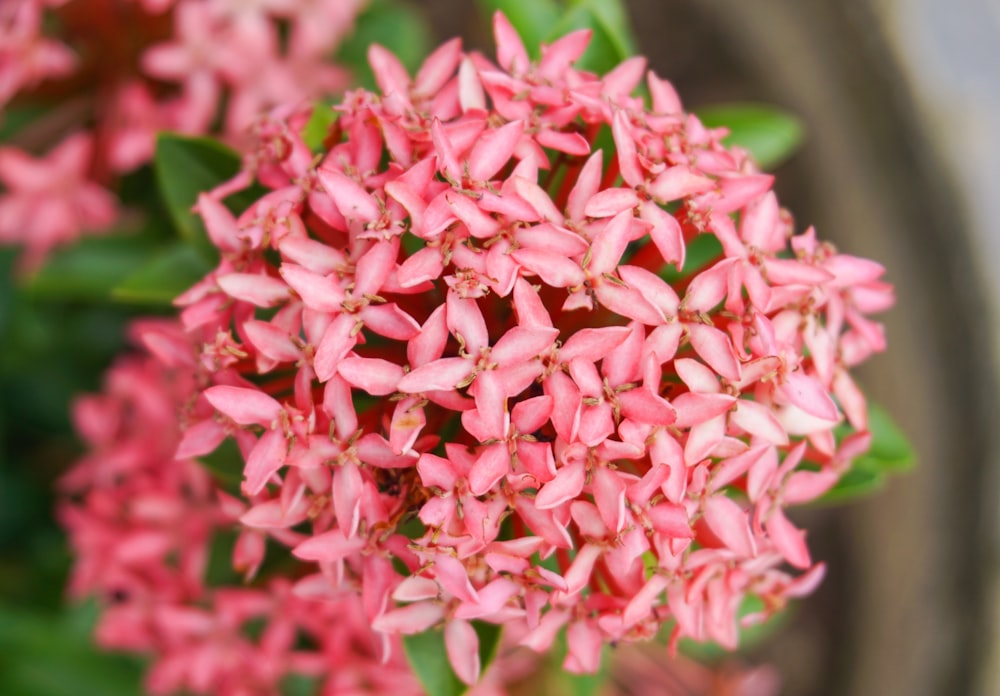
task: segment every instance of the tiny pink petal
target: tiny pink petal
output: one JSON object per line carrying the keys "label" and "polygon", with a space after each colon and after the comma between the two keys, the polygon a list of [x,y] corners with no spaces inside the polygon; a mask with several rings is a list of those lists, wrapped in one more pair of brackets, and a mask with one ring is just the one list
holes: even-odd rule
{"label": "tiny pink petal", "polygon": [[467,685],[474,686],[478,681],[481,668],[479,652],[479,640],[478,635],[470,623],[461,619],[452,619],[445,626],[444,634],[446,650],[450,664],[458,677]]}
{"label": "tiny pink petal", "polygon": [[354,387],[361,389],[372,395],[381,396],[393,393],[404,375],[403,368],[396,364],[387,360],[375,358],[348,357],[339,362],[337,370],[347,383]]}
{"label": "tiny pink petal", "polygon": [[210,387],[204,391],[205,398],[218,410],[240,425],[259,425],[268,426],[278,418],[283,409],[279,402],[263,392],[256,389],[223,385]]}
{"label": "tiny pink petal", "polygon": [[722,495],[716,495],[708,498],[705,503],[705,520],[711,530],[725,545],[739,556],[745,558],[753,557],[756,553],[748,522],[747,514],[736,502]]}
{"label": "tiny pink petal", "polygon": [[579,495],[583,489],[586,473],[584,462],[577,462],[564,466],[558,470],[554,479],[542,486],[535,498],[535,507],[540,510],[545,510],[557,507]]}

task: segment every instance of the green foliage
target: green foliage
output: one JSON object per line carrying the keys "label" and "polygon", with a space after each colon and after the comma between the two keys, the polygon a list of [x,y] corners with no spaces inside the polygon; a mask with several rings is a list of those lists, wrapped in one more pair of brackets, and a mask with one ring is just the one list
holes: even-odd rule
{"label": "green foliage", "polygon": [[552,28],[558,24],[564,11],[559,0],[478,0],[478,5],[482,14],[491,18],[496,11],[502,11],[521,36],[530,55],[534,59],[539,58],[539,45],[549,39]]}
{"label": "green foliage", "polygon": [[[869,451],[855,460],[850,469],[835,486],[820,499],[819,503],[837,503],[850,500],[873,493],[884,485],[888,475],[912,468],[915,460],[915,453],[907,438],[885,409],[874,403],[869,402],[869,429],[872,435],[872,443]],[[842,437],[850,432],[850,428],[842,427],[837,434]]]}
{"label": "green foliage", "polygon": [[139,696],[140,668],[136,660],[100,651],[93,645],[90,636],[97,613],[97,605],[90,603],[76,607],[60,616],[38,611],[30,611],[4,604],[0,606],[0,685],[5,693],[20,696],[77,696],[81,694],[99,694],[103,696]]}
{"label": "green foliage", "polygon": [[204,258],[192,245],[184,243],[176,243],[161,250],[122,280],[112,291],[112,296],[117,300],[134,304],[145,304],[170,306],[175,298],[205,276],[212,269]]}
{"label": "green foliage", "polygon": [[[448,660],[442,629],[432,629],[422,633],[403,637],[404,650],[411,667],[429,696],[459,696],[467,691],[467,687],[455,674]],[[473,620],[472,624],[479,639],[479,652],[482,669],[484,673],[496,655],[502,628],[496,625]]]}
{"label": "green foliage", "polygon": [[32,106],[25,106],[11,109],[7,109],[0,111],[0,142],[6,141],[12,138],[19,132],[44,115],[46,109],[37,105]]}
{"label": "green foliage", "polygon": [[521,36],[530,56],[534,59],[539,58],[539,47],[541,43],[549,44],[563,35],[579,29],[590,29],[593,33],[591,42],[578,64],[581,68],[598,72],[606,72],[636,52],[636,46],[629,23],[627,10],[620,0],[494,0],[478,0],[482,13],[491,16],[496,11],[502,11]]}
{"label": "green foliage", "polygon": [[593,16],[593,25],[588,25],[589,28],[600,29],[612,46],[618,62],[635,55],[638,51],[631,27],[627,8],[622,0],[568,0],[568,5],[572,10],[585,9]]}
{"label": "green foliage", "polygon": [[705,233],[697,236],[686,245],[685,260],[682,269],[678,270],[674,265],[663,266],[659,274],[668,284],[674,284],[691,277],[715,260],[720,258],[723,252],[722,246],[715,234]]}
{"label": "green foliage", "polygon": [[728,145],[738,145],[749,150],[761,168],[767,170],[773,169],[788,159],[798,148],[803,140],[804,132],[801,121],[794,116],[773,106],[757,104],[723,104],[698,109],[696,113],[705,125],[712,128],[725,127],[731,132],[724,141]]}
{"label": "green foliage", "polygon": [[341,45],[336,59],[338,63],[351,69],[353,76],[353,84],[370,89],[375,89],[375,80],[367,58],[368,47],[374,43],[384,46],[400,59],[412,76],[429,52],[431,45],[430,31],[423,15],[408,4],[394,0],[373,0],[358,18],[354,30]]}
{"label": "green foliage", "polygon": [[281,681],[280,693],[284,696],[314,696],[321,693],[320,683],[319,679],[298,674],[290,674]]}
{"label": "green foliage", "polygon": [[821,504],[840,503],[857,499],[875,492],[883,487],[885,483],[885,475],[872,461],[865,457],[861,457],[854,462],[851,468],[818,502]]}
{"label": "green foliage", "polygon": [[176,229],[187,242],[194,245],[206,260],[213,262],[217,259],[217,251],[208,239],[205,229],[200,219],[192,210],[200,193],[208,191],[236,174],[240,170],[241,161],[237,154],[217,141],[207,138],[197,138],[162,132],[157,138],[154,165],[159,190]]}
{"label": "green foliage", "polygon": [[244,459],[234,438],[228,437],[212,452],[198,458],[199,463],[211,473],[220,487],[235,495],[239,495],[241,483],[243,479]]}
{"label": "green foliage", "polygon": [[592,33],[591,40],[585,52],[577,62],[577,67],[599,73],[607,72],[618,64],[624,57],[616,45],[615,39],[591,8],[583,4],[579,4],[566,12],[544,40],[547,44],[560,37],[578,29],[590,29]]}
{"label": "green foliage", "polygon": [[309,119],[302,131],[303,141],[312,152],[317,153],[324,151],[324,142],[330,133],[330,127],[337,121],[337,114],[331,107],[329,103],[321,101],[315,104]]}
{"label": "green foliage", "polygon": [[139,267],[148,262],[156,252],[156,242],[145,236],[130,234],[116,234],[108,236],[83,238],[72,245],[56,251],[39,271],[28,280],[27,288],[34,297],[42,299],[70,299],[81,301],[101,302],[109,300],[113,289]]}
{"label": "green foliage", "polygon": [[887,472],[904,471],[912,468],[915,460],[915,453],[911,444],[906,436],[885,409],[874,403],[869,403],[869,429],[872,433],[873,439],[871,447],[865,457],[879,461],[880,468]]}
{"label": "green foliage", "polygon": [[570,696],[597,696],[603,692],[603,688],[609,677],[612,648],[606,644],[602,647],[600,669],[594,674],[576,674],[566,671],[562,666],[568,651],[565,629],[559,631],[547,657],[547,667],[540,676],[544,681],[544,686],[538,693],[556,694]]}

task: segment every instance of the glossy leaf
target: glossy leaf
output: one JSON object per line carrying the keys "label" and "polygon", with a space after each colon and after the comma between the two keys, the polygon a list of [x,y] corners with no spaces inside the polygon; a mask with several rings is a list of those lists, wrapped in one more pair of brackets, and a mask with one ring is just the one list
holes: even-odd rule
{"label": "glossy leaf", "polygon": [[319,152],[325,149],[324,142],[330,133],[330,127],[337,121],[337,114],[327,102],[318,102],[314,107],[309,119],[302,132],[302,136],[305,143],[313,152]]}
{"label": "glossy leaf", "polygon": [[457,696],[465,691],[466,687],[455,674],[448,660],[442,630],[434,629],[418,634],[403,637],[404,650],[410,665],[421,684],[429,696]]}
{"label": "glossy leaf", "polygon": [[472,625],[476,632],[479,642],[479,651],[482,668],[482,673],[485,673],[496,656],[499,646],[502,630],[502,626],[482,621],[472,621]]}
{"label": "glossy leaf", "polygon": [[61,615],[53,615],[39,611],[30,611],[8,605],[0,605],[0,679],[4,693],[22,696],[76,696],[80,694],[100,694],[104,696],[138,696],[141,692],[139,663],[135,660],[99,651],[92,643],[91,632],[97,613],[96,603],[89,603],[74,608]]}
{"label": "glossy leaf", "polygon": [[705,233],[697,236],[686,244],[686,251],[683,269],[678,271],[674,265],[665,265],[658,274],[669,284],[673,284],[690,277],[709,265],[713,261],[722,257],[723,251],[722,246],[715,234]]}
{"label": "glossy leaf", "polygon": [[822,504],[839,503],[856,499],[874,492],[883,487],[886,479],[884,473],[872,459],[864,456],[858,458],[852,465],[851,469],[828,491],[816,502]]}
{"label": "glossy leaf", "polygon": [[228,492],[239,495],[245,463],[244,459],[235,440],[231,437],[227,437],[214,451],[206,455],[198,457],[199,463],[212,474],[219,486]]}
{"label": "glossy leaf", "polygon": [[408,4],[387,0],[374,0],[358,18],[354,30],[342,43],[336,59],[338,63],[352,69],[354,84],[370,89],[375,89],[375,80],[367,59],[368,47],[375,42],[390,50],[406,67],[412,77],[431,48],[431,34],[423,15]]}
{"label": "glossy leaf", "polygon": [[575,65],[580,68],[600,73],[608,72],[630,54],[624,53],[597,14],[585,4],[581,3],[566,12],[545,38],[545,43],[549,43],[577,29],[590,29],[592,33],[591,41],[583,55]]}
{"label": "glossy leaf", "polygon": [[[468,688],[455,674],[448,660],[444,639],[444,632],[440,629],[432,629],[419,634],[403,636],[404,650],[411,667],[429,696],[458,696],[466,692]],[[479,621],[471,622],[479,638],[479,651],[483,674],[496,655],[502,630],[500,626]]]}
{"label": "glossy leaf", "polygon": [[[208,238],[203,223],[193,211],[199,193],[206,192],[234,176],[240,169],[241,161],[236,153],[213,139],[189,137],[170,133],[162,133],[158,136],[154,161],[157,182],[161,195],[177,230],[185,240],[192,244],[206,260],[214,263],[219,254]],[[253,187],[225,199],[226,204],[238,214],[259,197],[262,191]]]}
{"label": "glossy leaf", "polygon": [[111,235],[111,236],[83,238],[72,245],[54,252],[44,265],[28,282],[28,291],[34,296],[46,299],[64,299],[100,301],[109,299],[113,289],[138,267],[147,262],[156,251],[156,244],[147,238],[136,235]]}
{"label": "glossy leaf", "polygon": [[[10,141],[15,135],[27,127],[41,119],[45,115],[46,108],[36,105],[3,110],[0,114],[0,142]],[[11,144],[17,146],[16,142]]]}
{"label": "glossy leaf", "polygon": [[[855,459],[850,469],[835,486],[817,501],[821,504],[836,503],[851,500],[877,491],[885,484],[888,475],[913,468],[915,453],[911,444],[905,435],[884,408],[869,401],[868,405],[869,429],[872,435],[872,441],[869,451]],[[838,439],[852,432],[850,428],[842,426],[837,432]]]}
{"label": "glossy leaf", "polygon": [[212,536],[209,546],[207,559],[204,572],[204,581],[207,587],[221,587],[237,585],[241,582],[241,576],[233,567],[233,554],[237,539],[237,532],[231,528],[217,532]]}
{"label": "glossy leaf", "polygon": [[538,59],[540,43],[551,40],[551,28],[559,22],[563,11],[559,3],[554,0],[478,0],[478,4],[483,15],[489,20],[496,11],[501,11],[516,29],[521,37],[532,59]]}
{"label": "glossy leaf", "polygon": [[911,444],[908,439],[884,408],[874,403],[868,403],[869,428],[873,436],[872,444],[869,452],[864,456],[878,460],[882,468],[887,471],[897,471],[912,468],[915,458],[915,453]]}
{"label": "glossy leaf", "polygon": [[635,39],[630,25],[629,14],[625,3],[621,0],[569,0],[569,7],[585,7],[591,12],[613,46],[619,57],[619,62],[638,53]]}
{"label": "glossy leaf", "polygon": [[280,693],[284,696],[313,696],[314,694],[321,693],[320,683],[319,679],[312,677],[308,677],[300,674],[292,673],[282,679],[281,684]]}
{"label": "glossy leaf", "polygon": [[119,301],[136,304],[146,304],[170,306],[175,298],[205,276],[212,268],[193,246],[182,243],[177,243],[159,253],[130,274],[112,290],[112,296]]}
{"label": "glossy leaf", "polygon": [[558,634],[548,655],[548,668],[542,671],[541,676],[544,685],[538,693],[555,694],[570,696],[597,696],[605,692],[604,685],[608,681],[612,656],[610,645],[603,645],[600,667],[596,674],[576,674],[566,671],[562,666],[567,654],[566,632],[564,628]]}
{"label": "glossy leaf", "polygon": [[695,111],[706,127],[726,127],[731,131],[723,142],[728,145],[739,145],[749,150],[761,168],[767,170],[773,169],[784,162],[797,150],[803,139],[804,131],[801,121],[794,116],[773,106],[757,104],[726,104],[707,107]]}

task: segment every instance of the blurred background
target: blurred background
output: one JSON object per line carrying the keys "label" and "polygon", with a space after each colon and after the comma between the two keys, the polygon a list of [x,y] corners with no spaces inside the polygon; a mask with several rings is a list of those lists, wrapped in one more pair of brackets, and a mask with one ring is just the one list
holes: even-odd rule
{"label": "blurred background", "polygon": [[[774,664],[782,675],[785,695],[909,695],[1000,694],[1000,439],[996,427],[1000,317],[1000,232],[993,220],[1000,219],[1000,3],[993,0],[635,0],[628,3],[640,47],[658,73],[674,82],[689,109],[719,102],[756,101],[777,104],[802,117],[807,135],[803,149],[777,172],[778,195],[802,226],[813,224],[844,251],[884,261],[897,288],[898,306],[886,319],[892,350],[868,364],[859,377],[873,399],[887,407],[915,444],[919,464],[874,496],[846,507],[802,511],[816,556],[830,565],[827,580],[773,639],[749,650],[749,662]],[[69,560],[52,516],[51,484],[77,452],[64,406],[75,391],[98,389],[101,371],[119,348],[126,311],[23,295],[11,278],[13,253],[5,249],[0,256],[0,589],[0,675],[21,674],[0,682],[2,693],[20,696],[17,685],[33,684],[32,694],[133,694],[137,666],[126,659],[97,658],[86,646],[87,608],[64,611],[60,590]],[[428,0],[410,3],[424,13],[437,39],[462,34],[471,47],[488,48],[486,26],[470,2]]]}

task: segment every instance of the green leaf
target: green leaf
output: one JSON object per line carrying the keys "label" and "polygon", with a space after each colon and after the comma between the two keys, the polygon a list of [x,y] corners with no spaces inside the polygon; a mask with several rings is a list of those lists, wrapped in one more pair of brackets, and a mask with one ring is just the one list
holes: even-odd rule
{"label": "green leaf", "polygon": [[200,193],[206,192],[235,175],[240,170],[241,162],[237,154],[217,141],[207,138],[194,138],[171,133],[160,133],[157,138],[154,165],[158,186],[169,213],[182,237],[194,245],[206,259],[214,262],[217,257],[217,251],[209,240],[201,220],[192,210]]}
{"label": "green leaf", "polygon": [[239,585],[242,579],[240,575],[233,567],[233,556],[238,534],[235,529],[223,529],[216,532],[211,538],[208,549],[208,555],[204,573],[204,582],[207,587],[222,587]]}
{"label": "green leaf", "polygon": [[582,69],[600,73],[607,72],[621,62],[628,54],[623,53],[600,19],[589,6],[581,4],[567,11],[555,26],[551,29],[544,42],[549,43],[573,31],[580,29],[591,29],[592,38],[582,57],[577,61],[576,66]]}
{"label": "green leaf", "polygon": [[472,625],[477,634],[479,641],[479,653],[482,673],[485,673],[489,666],[495,658],[498,650],[502,631],[502,627],[498,625],[482,621],[472,621]]}
{"label": "green leaf", "polygon": [[354,30],[341,45],[337,57],[337,62],[350,68],[354,73],[354,83],[369,89],[374,89],[376,85],[373,74],[367,60],[367,52],[370,44],[377,43],[390,50],[407,68],[412,76],[428,53],[431,45],[430,32],[423,15],[408,4],[389,0],[374,0],[358,18]]}
{"label": "green leaf", "polygon": [[540,56],[539,51],[541,43],[549,41],[552,27],[556,26],[564,12],[559,3],[554,0],[477,0],[480,10],[492,27],[492,15],[501,10],[520,35],[531,58],[537,60]]}
{"label": "green leaf", "polygon": [[[915,454],[911,444],[885,409],[875,403],[868,401],[868,425],[873,439],[869,451],[855,459],[850,469],[835,486],[817,501],[820,504],[837,503],[857,498],[881,489],[890,474],[905,471],[913,467]],[[837,429],[836,434],[839,440],[854,432],[849,426],[843,425]]]}
{"label": "green leaf", "polygon": [[728,145],[738,145],[748,149],[761,168],[767,170],[775,168],[789,158],[797,149],[803,140],[804,130],[800,120],[794,116],[773,106],[757,104],[724,104],[697,109],[696,113],[705,125],[711,128],[727,127],[731,134],[723,141]]}
{"label": "green leaf", "polygon": [[132,658],[100,652],[92,645],[90,634],[96,618],[96,607],[92,602],[58,615],[26,610],[8,605],[0,605],[0,693],[22,696],[75,696],[79,694],[100,694],[104,696],[138,696],[141,692],[139,663]]}
{"label": "green leaf", "polygon": [[886,471],[898,471],[911,469],[915,459],[915,453],[910,442],[886,410],[877,404],[869,402],[868,413],[869,429],[873,437],[871,448],[865,456],[877,460],[881,468]]}
{"label": "green leaf", "polygon": [[610,673],[611,649],[607,644],[602,647],[600,667],[595,674],[575,674],[567,671],[562,667],[568,651],[565,628],[557,634],[552,647],[548,652],[548,668],[543,670],[541,674],[543,685],[537,693],[557,694],[569,696],[596,696],[601,693]]}
{"label": "green leaf", "polygon": [[113,289],[112,296],[117,300],[134,304],[171,305],[174,299],[201,279],[210,271],[211,267],[201,254],[191,245],[183,243],[176,243],[160,252],[129,275]]}
{"label": "green leaf", "polygon": [[147,261],[156,250],[155,243],[140,235],[111,235],[83,238],[74,244],[54,252],[43,267],[28,282],[27,289],[33,296],[45,299],[66,299],[96,301],[109,299],[113,288],[138,267]]}
{"label": "green leaf", "polygon": [[234,438],[228,436],[214,451],[198,458],[199,463],[213,475],[218,483],[224,490],[238,495],[243,478],[245,462],[237,444]]}
{"label": "green leaf", "polygon": [[[468,687],[455,675],[448,659],[442,629],[432,629],[419,634],[403,636],[404,651],[411,667],[429,696],[459,696],[467,691]],[[500,626],[473,620],[472,625],[479,639],[479,653],[483,674],[495,657],[502,630]]]}
{"label": "green leaf", "polygon": [[303,129],[302,134],[303,140],[312,152],[319,152],[325,149],[324,142],[329,135],[330,127],[336,122],[338,115],[327,102],[319,102],[315,104],[309,120]]}
{"label": "green leaf", "polygon": [[569,0],[569,6],[574,7],[586,7],[593,15],[617,53],[619,62],[637,53],[637,45],[632,31],[627,8],[622,0]]}
{"label": "green leaf", "polygon": [[873,459],[863,456],[855,460],[850,470],[828,491],[816,502],[820,504],[839,503],[856,499],[874,492],[883,487],[885,483],[885,476]]}
{"label": "green leaf", "polygon": [[403,636],[403,645],[409,664],[429,696],[457,696],[465,692],[466,687],[455,674],[448,660],[442,629],[432,629],[419,634]]}
{"label": "green leaf", "polygon": [[0,141],[7,141],[14,137],[18,132],[43,116],[46,111],[44,107],[37,105],[26,106],[0,111]]}
{"label": "green leaf", "polygon": [[314,677],[310,677],[300,674],[292,673],[284,677],[281,681],[280,693],[284,696],[313,696],[316,694],[321,693],[320,680]]}
{"label": "green leaf", "polygon": [[685,259],[683,267],[680,271],[673,265],[665,265],[658,274],[670,285],[692,276],[716,259],[720,258],[723,252],[722,246],[715,234],[707,233],[698,235],[686,244]]}

